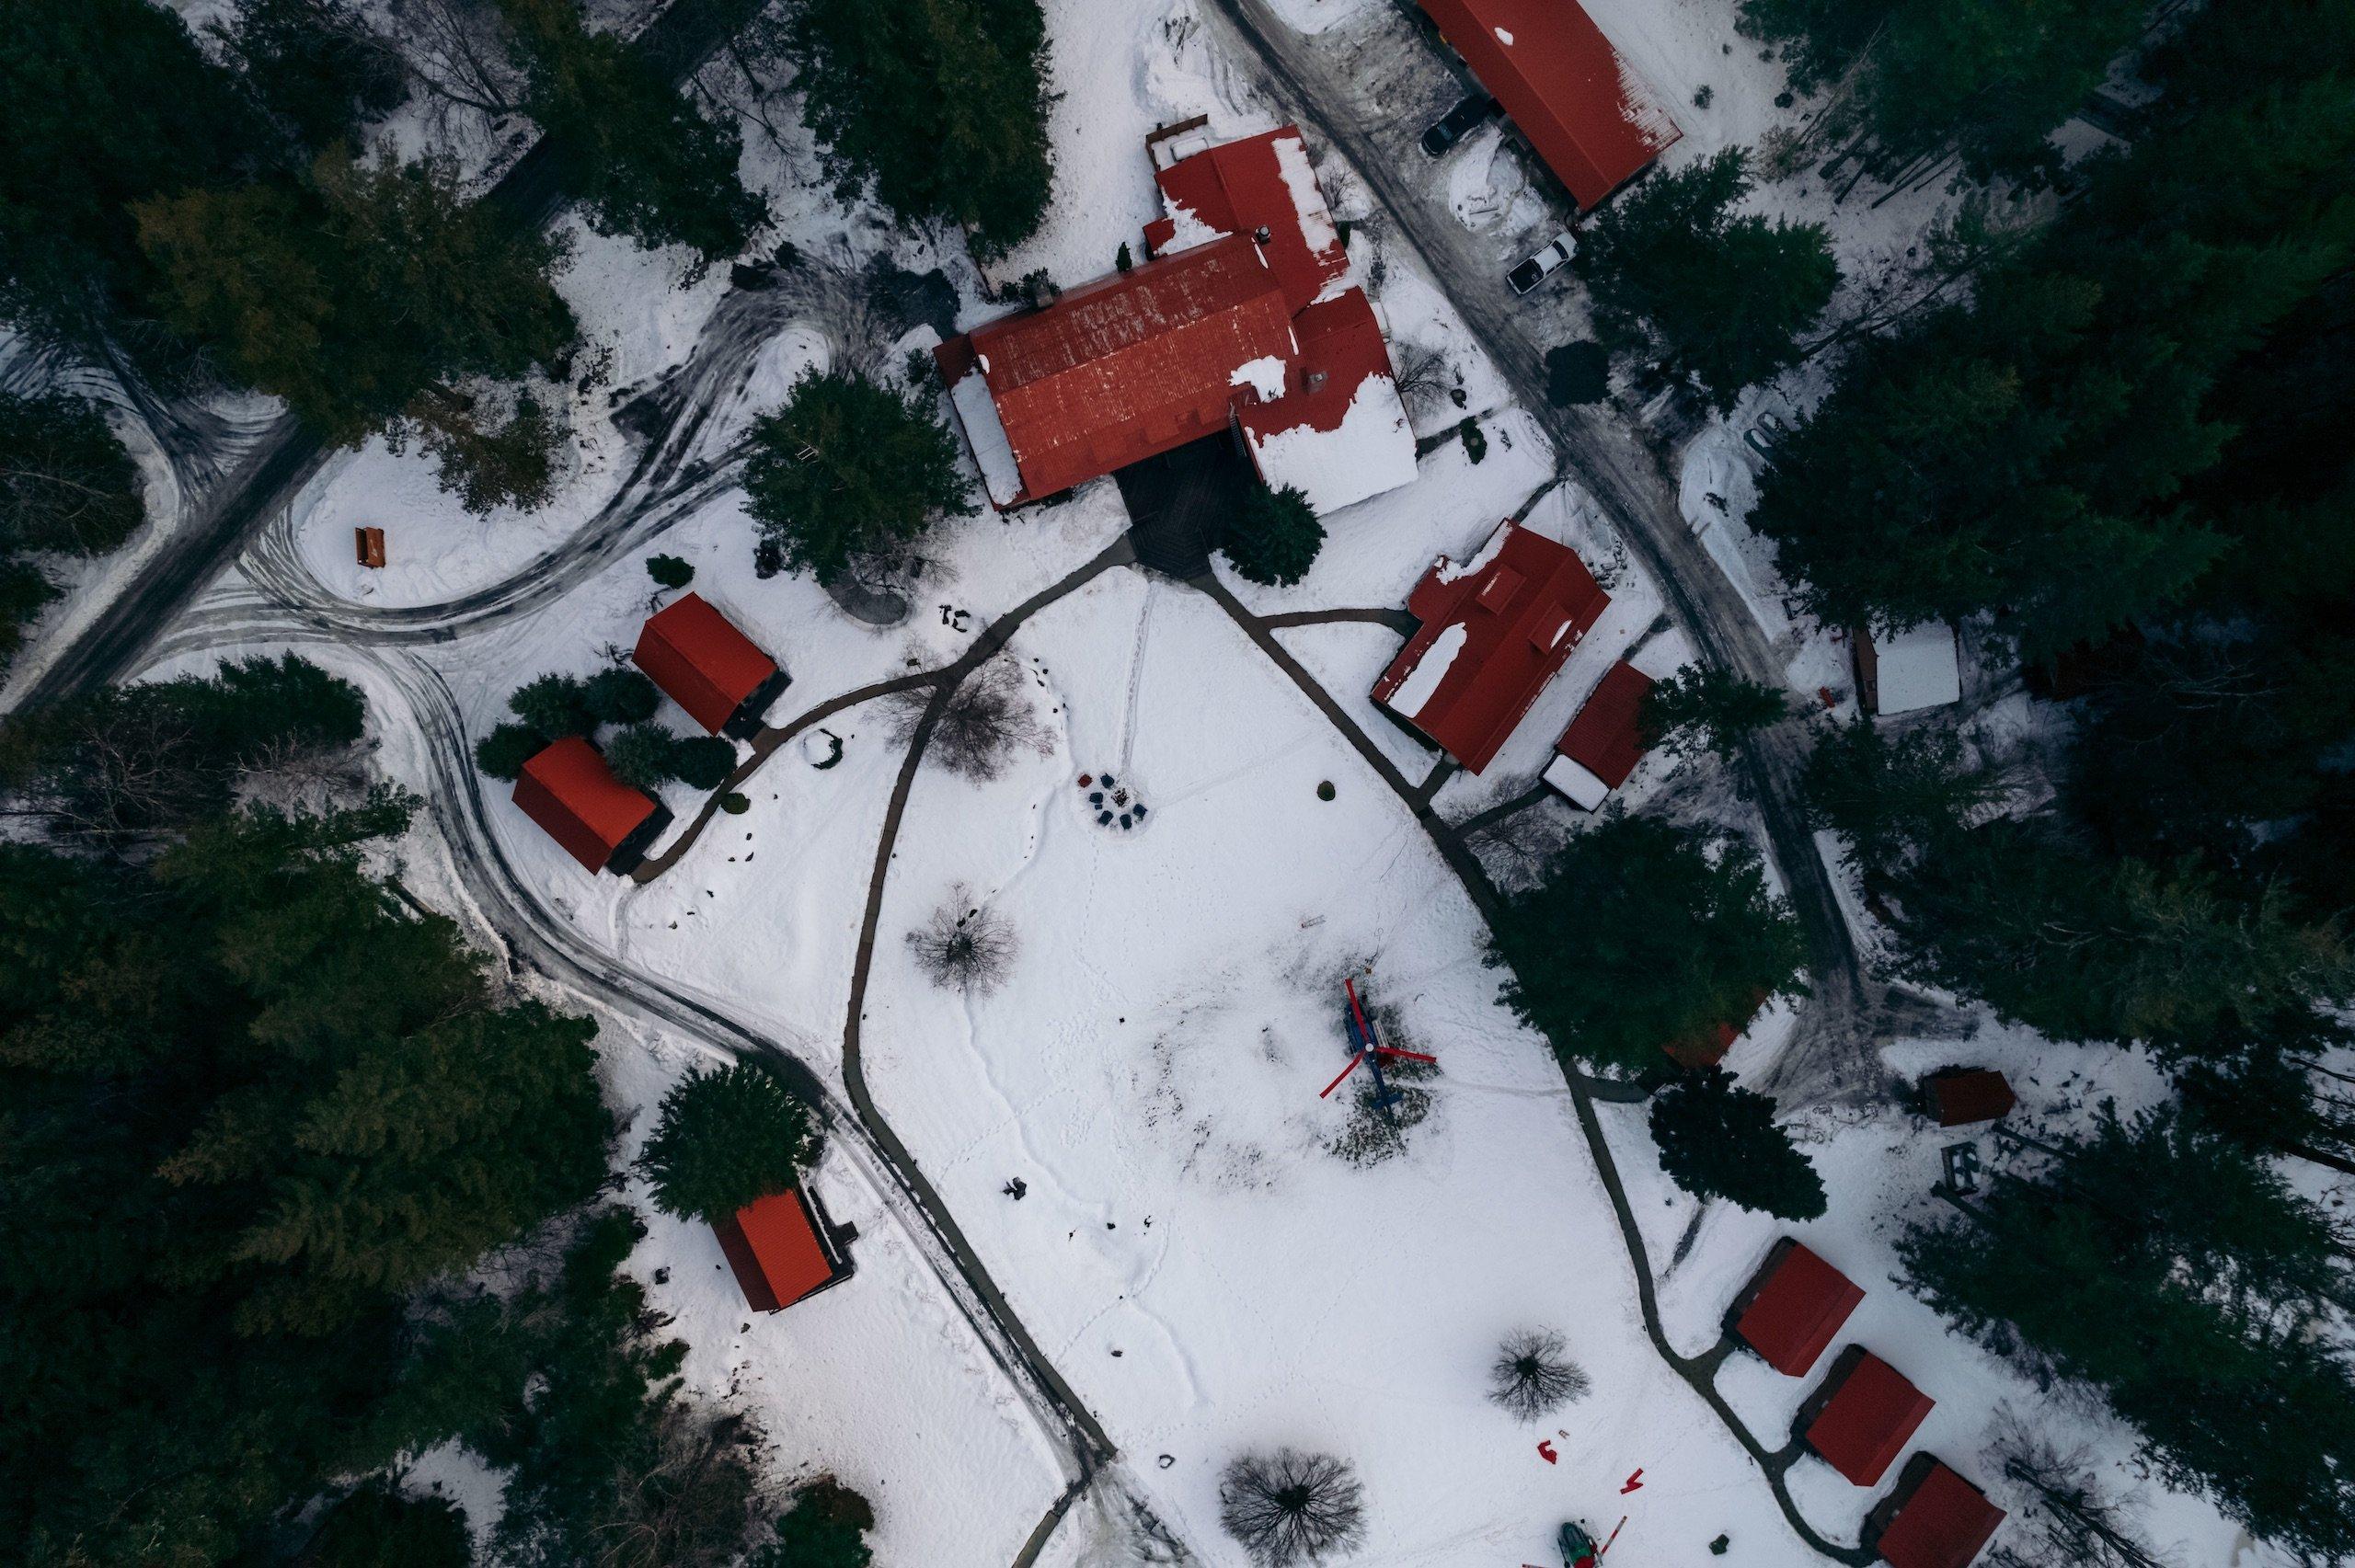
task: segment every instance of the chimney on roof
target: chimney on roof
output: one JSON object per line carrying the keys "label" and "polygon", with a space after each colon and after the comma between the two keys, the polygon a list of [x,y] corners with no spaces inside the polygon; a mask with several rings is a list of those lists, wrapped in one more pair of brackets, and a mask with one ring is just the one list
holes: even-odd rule
{"label": "chimney on roof", "polygon": [[1307,372],[1306,379],[1306,390],[1311,393],[1322,390],[1327,380],[1327,372],[1321,370],[1314,370]]}
{"label": "chimney on roof", "polygon": [[1254,239],[1258,245],[1264,246],[1271,243],[1273,231],[1268,226],[1263,224],[1254,230]]}

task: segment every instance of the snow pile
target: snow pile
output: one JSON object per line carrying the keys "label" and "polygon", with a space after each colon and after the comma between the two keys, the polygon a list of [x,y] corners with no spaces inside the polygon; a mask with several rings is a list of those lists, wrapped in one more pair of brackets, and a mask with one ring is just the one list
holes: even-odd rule
{"label": "snow pile", "polygon": [[1229,384],[1235,386],[1249,386],[1262,400],[1272,401],[1283,396],[1286,365],[1282,359],[1270,355],[1248,361],[1235,369],[1230,376]]}
{"label": "snow pile", "polygon": [[1953,627],[1935,621],[1894,634],[1875,633],[1872,637],[1878,699],[1876,710],[1882,715],[1892,715],[1956,703],[1960,695],[1959,658]]}

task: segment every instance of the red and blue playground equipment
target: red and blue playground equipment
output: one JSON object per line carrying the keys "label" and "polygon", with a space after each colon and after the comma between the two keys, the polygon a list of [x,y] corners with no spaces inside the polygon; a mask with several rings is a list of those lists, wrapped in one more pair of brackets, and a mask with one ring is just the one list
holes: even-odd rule
{"label": "red and blue playground equipment", "polygon": [[1383,1071],[1381,1059],[1384,1056],[1436,1064],[1435,1056],[1388,1047],[1381,1043],[1373,1022],[1364,1010],[1355,991],[1353,979],[1345,979],[1346,1009],[1343,1020],[1351,1055],[1349,1064],[1320,1093],[1320,1098],[1328,1097],[1361,1064],[1367,1066],[1373,1075],[1374,1093],[1371,1104],[1395,1127],[1396,1119],[1392,1109],[1402,1096],[1389,1084]]}

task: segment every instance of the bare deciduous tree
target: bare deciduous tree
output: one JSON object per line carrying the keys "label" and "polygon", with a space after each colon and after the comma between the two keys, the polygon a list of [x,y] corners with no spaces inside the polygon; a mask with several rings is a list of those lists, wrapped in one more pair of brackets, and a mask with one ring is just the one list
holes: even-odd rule
{"label": "bare deciduous tree", "polygon": [[[1002,658],[986,664],[949,693],[940,709],[928,740],[931,753],[951,771],[975,783],[994,779],[1004,772],[1017,748],[1028,747],[1045,756],[1052,750],[1052,738],[1024,690],[1027,677],[1018,665]],[[891,700],[895,739],[913,740],[935,695],[930,688],[915,687],[894,694]]]}
{"label": "bare deciduous tree", "polygon": [[1362,1488],[1349,1462],[1328,1455],[1305,1454],[1285,1447],[1266,1454],[1247,1454],[1230,1462],[1221,1479],[1221,1524],[1260,1568],[1288,1568],[1356,1543],[1363,1532]]}
{"label": "bare deciduous tree", "polygon": [[2016,1513],[2002,1543],[1988,1553],[1989,1568],[2168,1568],[2168,1563],[2132,1527],[2124,1500],[2105,1491],[2091,1471],[2084,1449],[2063,1453],[2043,1436],[2031,1430],[2012,1410],[2005,1409],[1996,1415],[1991,1456],[2001,1474],[2019,1490],[2028,1505]]}
{"label": "bare deciduous tree", "polygon": [[1524,1329],[1509,1333],[1500,1343],[1492,1364],[1488,1398],[1521,1421],[1534,1420],[1587,1394],[1591,1386],[1587,1375],[1568,1357],[1564,1337],[1550,1330]]}
{"label": "bare deciduous tree", "polygon": [[403,61],[416,83],[434,98],[498,117],[518,110],[524,84],[510,34],[496,6],[488,0],[396,0],[392,11],[399,35],[409,41]]}
{"label": "bare deciduous tree", "polygon": [[995,990],[1006,977],[1018,945],[1012,925],[998,911],[973,903],[968,887],[959,884],[951,889],[949,901],[935,910],[923,926],[907,933],[906,940],[920,967],[937,986],[985,994]]}
{"label": "bare deciduous tree", "polygon": [[1442,350],[1401,338],[1396,344],[1394,361],[1394,384],[1402,400],[1411,412],[1425,412],[1443,404],[1453,384],[1448,359]]}

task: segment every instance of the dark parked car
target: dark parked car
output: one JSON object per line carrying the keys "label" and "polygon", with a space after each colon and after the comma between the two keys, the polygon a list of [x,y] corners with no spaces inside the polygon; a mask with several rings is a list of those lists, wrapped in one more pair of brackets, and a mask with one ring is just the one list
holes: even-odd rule
{"label": "dark parked car", "polygon": [[1434,158],[1442,156],[1498,111],[1500,107],[1494,98],[1479,95],[1465,97],[1423,133],[1419,143],[1426,155]]}

